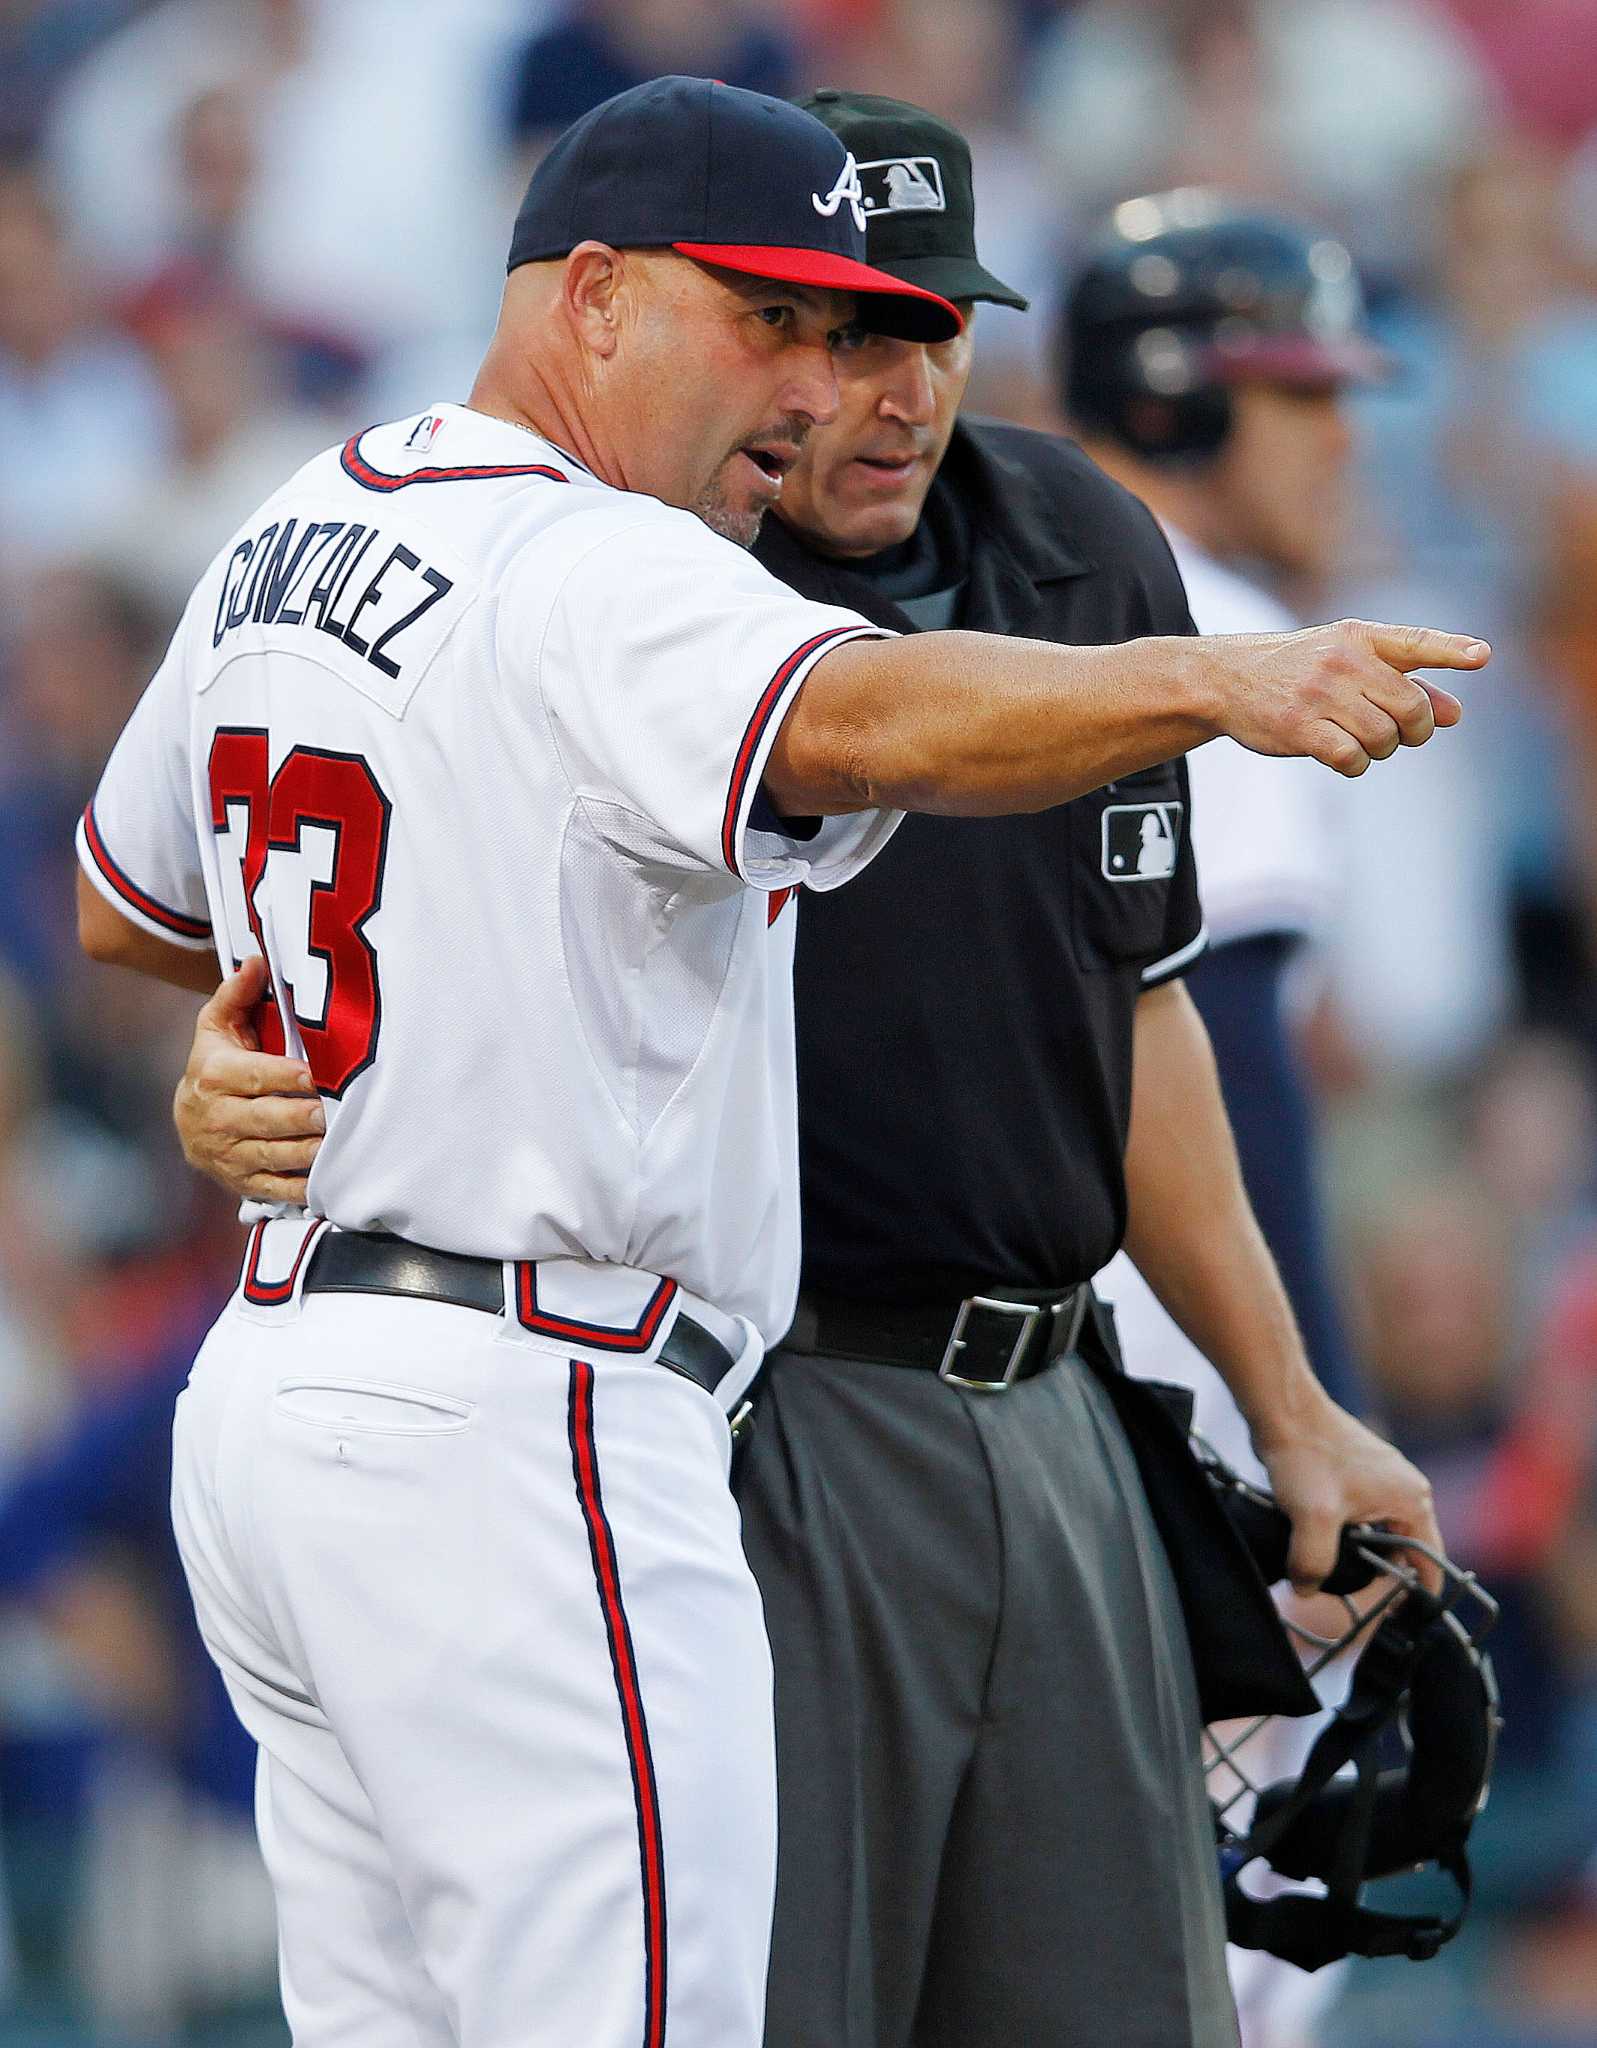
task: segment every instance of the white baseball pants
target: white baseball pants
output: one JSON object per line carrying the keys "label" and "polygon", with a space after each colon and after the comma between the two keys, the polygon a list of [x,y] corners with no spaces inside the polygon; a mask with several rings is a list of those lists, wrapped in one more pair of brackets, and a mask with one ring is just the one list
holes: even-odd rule
{"label": "white baseball pants", "polygon": [[237,1294],[207,1339],[178,1407],[173,1516],[202,1631],[259,1750],[258,1829],[278,1902],[283,1999],[298,2048],[758,2048],[774,1875],[774,1770],[769,1660],[758,1594],[744,1561],[727,1475],[728,1431],[716,1399],[660,1365],[536,1343],[504,1318],[431,1302],[320,1294],[301,1300],[290,1285],[283,1305],[257,1308]]}

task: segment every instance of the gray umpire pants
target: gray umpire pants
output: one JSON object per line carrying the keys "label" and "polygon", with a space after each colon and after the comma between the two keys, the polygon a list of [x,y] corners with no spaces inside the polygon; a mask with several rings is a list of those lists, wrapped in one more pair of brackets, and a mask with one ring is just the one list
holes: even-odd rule
{"label": "gray umpire pants", "polygon": [[765,2048],[1235,2048],[1214,1833],[1202,1785],[1196,1693],[1175,1591],[1125,1437],[1094,1374],[1073,1356],[1000,1394],[963,1393],[925,1370],[775,1352],[738,1482],[747,1554],[763,1594],[775,1665],[779,1798],[778,1879]]}

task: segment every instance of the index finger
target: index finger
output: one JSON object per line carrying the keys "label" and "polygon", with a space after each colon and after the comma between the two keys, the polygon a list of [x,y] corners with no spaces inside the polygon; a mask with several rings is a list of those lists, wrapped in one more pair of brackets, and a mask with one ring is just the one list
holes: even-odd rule
{"label": "index finger", "polygon": [[1485,666],[1491,655],[1490,644],[1476,638],[1422,627],[1373,623],[1367,627],[1373,651],[1391,666],[1406,671],[1421,667],[1457,670],[1477,670]]}

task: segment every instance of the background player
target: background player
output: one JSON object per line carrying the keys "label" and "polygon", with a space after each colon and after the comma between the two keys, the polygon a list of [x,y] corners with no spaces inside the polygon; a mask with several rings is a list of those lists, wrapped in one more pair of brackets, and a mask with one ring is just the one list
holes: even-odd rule
{"label": "background player", "polygon": [[[1190,1681],[1158,1551],[1122,1437],[1087,1372],[1042,1369],[1075,1346],[1084,1279],[1114,1239],[1125,1197],[1118,1154],[1135,1016],[1163,1020],[1164,1085],[1189,1105],[1217,1104],[1175,975],[1199,938],[1179,768],[1030,820],[910,821],[881,887],[805,899],[797,914],[805,1285],[790,1346],[775,1359],[741,1482],[748,1542],[777,1644],[783,1843],[767,2044],[1019,2041],[1081,2034],[1112,2004],[1123,2043],[1229,2040],[1211,1840],[1197,1785]],[[795,590],[849,592],[849,606],[895,631],[957,623],[1087,642],[1188,626],[1178,581],[1153,522],[1070,450],[1036,435],[954,425],[970,357],[963,340],[922,349],[854,334],[840,352],[840,416],[813,433],[757,549]],[[858,157],[873,261],[960,300],[1016,297],[975,258],[966,147],[940,123],[902,103],[829,94],[811,103]],[[259,1071],[214,1043],[226,1006],[212,1006],[183,1098],[185,1134],[202,1153],[221,1086]],[[1036,1303],[1030,1319],[967,1318],[959,1375],[1017,1381],[999,1401],[939,1379],[961,1293],[999,1290]],[[1220,1121],[1207,1203],[1187,1207],[1207,1238],[1220,1214],[1246,1224]],[[1104,864],[1107,831],[1141,875],[1129,899]],[[1306,1556],[1338,1512],[1304,1488]],[[282,1192],[304,1152],[285,1138],[261,1192]],[[273,1164],[273,1143],[249,1139],[226,1162],[235,1173]],[[1243,1340],[1236,1362],[1292,1371],[1290,1354]],[[1351,1439],[1327,1460],[1348,1484],[1363,1454]],[[1148,819],[1181,856],[1145,862]],[[974,1741],[990,1674],[993,1728]],[[1003,1029],[984,1021],[1002,990]]]}
{"label": "background player", "polygon": [[[1320,582],[1330,570],[1342,525],[1351,441],[1343,400],[1349,385],[1378,375],[1382,360],[1363,332],[1360,288],[1346,249],[1330,237],[1193,188],[1125,203],[1071,282],[1057,344],[1060,398],[1069,422],[1097,461],[1151,506],[1170,539],[1199,631],[1281,631],[1295,623],[1281,593]],[[1355,1380],[1329,1275],[1313,1154],[1312,1116],[1284,1008],[1288,978],[1307,941],[1322,933],[1335,902],[1338,791],[1290,763],[1277,774],[1229,743],[1193,753],[1194,835],[1211,946],[1188,984],[1211,1034],[1250,1195],[1322,1381],[1347,1402]],[[1104,1278],[1138,1369],[1170,1378],[1178,1361],[1200,1387],[1200,1423],[1227,1455],[1249,1456],[1228,1394],[1121,1258]]]}
{"label": "background player", "polygon": [[[1363,332],[1359,284],[1347,251],[1331,237],[1194,187],[1121,205],[1069,285],[1057,345],[1060,400],[1072,428],[1099,462],[1153,508],[1170,539],[1199,631],[1280,631],[1294,623],[1282,594],[1320,584],[1330,572],[1342,530],[1352,433],[1343,408],[1347,387],[1379,375],[1382,360]],[[1291,979],[1335,907],[1339,805],[1336,788],[1286,762],[1277,773],[1225,741],[1192,754],[1193,831],[1211,945],[1186,982],[1209,1032],[1248,1190],[1318,1375],[1344,1404],[1356,1406],[1356,1383],[1334,1294],[1319,1200],[1312,1113],[1288,1014]],[[1168,1315],[1124,1252],[1100,1275],[1131,1371],[1193,1387],[1199,1427],[1237,1469],[1260,1472],[1241,1418],[1220,1376]],[[1335,1996],[1342,1970],[1305,1974],[1265,1954],[1233,1949],[1229,1957],[1245,2048],[1297,2048]],[[1312,1730],[1281,1725],[1280,1776]]]}

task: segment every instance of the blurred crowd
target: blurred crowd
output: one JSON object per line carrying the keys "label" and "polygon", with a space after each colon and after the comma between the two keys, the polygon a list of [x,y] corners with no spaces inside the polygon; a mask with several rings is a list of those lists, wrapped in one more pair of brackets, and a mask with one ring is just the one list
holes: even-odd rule
{"label": "blurred crowd", "polygon": [[167,1424],[197,1339],[230,1285],[239,1237],[228,1206],[184,1169],[167,1118],[194,1001],[80,962],[73,931],[72,825],[195,580],[229,531],[300,459],[372,420],[464,394],[495,308],[507,222],[528,167],[552,133],[607,94],[660,71],[691,71],[782,94],[829,83],[917,100],[970,135],[984,260],[1033,296],[1030,314],[982,309],[974,405],[1037,425],[1058,425],[1048,330],[1074,250],[1108,204],[1173,182],[1209,182],[1328,226],[1354,249],[1395,375],[1357,404],[1352,505],[1334,577],[1289,594],[1303,616],[1409,617],[1490,637],[1498,652],[1457,733],[1345,790],[1336,937],[1303,974],[1300,1022],[1320,1091],[1345,1294],[1384,1423],[1433,1475],[1450,1544],[1503,1598],[1497,1653],[1508,1720],[1471,1931],[1443,1963],[1355,1969],[1320,2048],[1514,2048],[1597,2041],[1597,1012],[1590,971],[1597,920],[1597,0],[330,0],[0,0],[0,2048],[276,2045],[271,1917],[249,1829],[251,1757],[194,1637],[165,1522]]}

